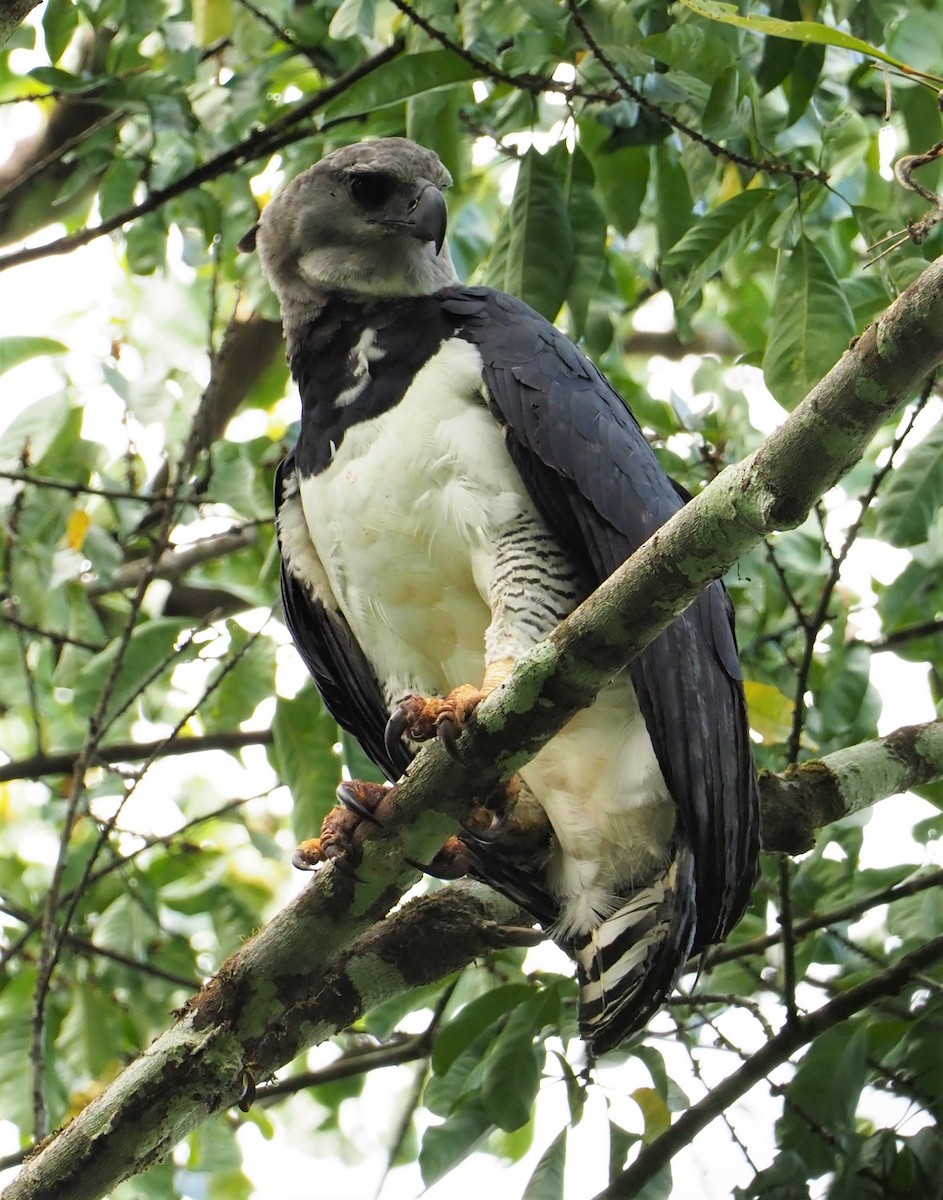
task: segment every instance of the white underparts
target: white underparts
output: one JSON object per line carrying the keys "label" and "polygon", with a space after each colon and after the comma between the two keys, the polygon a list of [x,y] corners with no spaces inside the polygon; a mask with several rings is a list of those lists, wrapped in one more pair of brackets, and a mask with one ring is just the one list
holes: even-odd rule
{"label": "white underparts", "polygon": [[[327,469],[300,481],[300,498],[310,539],[308,549],[294,509],[284,505],[278,521],[290,569],[312,579],[311,557],[323,565],[318,579],[345,615],[391,703],[408,690],[443,695],[459,683],[481,684],[488,663],[517,656],[547,635],[582,598],[577,574],[546,528],[505,448],[504,434],[481,398],[481,357],[469,342],[450,340],[425,364],[400,402],[380,416],[349,426]],[[586,932],[619,909],[631,884],[650,882],[665,869],[675,814],[628,677],[623,673],[538,754],[520,773],[555,828],[557,847],[550,865],[552,886],[561,903],[559,933]],[[371,342],[360,347],[368,360]]]}

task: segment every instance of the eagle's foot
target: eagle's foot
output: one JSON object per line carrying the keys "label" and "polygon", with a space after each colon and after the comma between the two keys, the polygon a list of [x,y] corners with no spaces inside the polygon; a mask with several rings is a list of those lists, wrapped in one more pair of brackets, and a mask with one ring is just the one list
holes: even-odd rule
{"label": "eagle's foot", "polygon": [[467,874],[470,865],[467,847],[460,838],[454,836],[449,838],[429,863],[419,863],[412,860],[408,860],[418,869],[429,875],[444,880],[456,880]]}
{"label": "eagle's foot", "polygon": [[475,708],[486,694],[472,685],[464,684],[455,688],[444,698],[428,698],[414,694],[406,696],[401,700],[386,726],[385,743],[392,757],[400,740],[405,736],[417,742],[438,738],[453,757],[458,758],[457,739]]}
{"label": "eagle's foot", "polygon": [[351,863],[354,830],[365,820],[382,827],[374,813],[381,800],[388,794],[389,789],[380,784],[361,781],[344,781],[338,786],[336,794],[340,803],[325,816],[319,837],[306,840],[299,845],[292,858],[293,865],[300,870],[315,870],[322,862],[333,862],[338,869],[354,878],[358,878]]}
{"label": "eagle's foot", "polygon": [[376,783],[356,780],[342,781],[336,789],[336,797],[345,809],[382,828],[383,823],[375,816],[375,810],[391,790],[384,785]]}
{"label": "eagle's foot", "polygon": [[513,775],[488,805],[477,808],[463,824],[463,828],[474,841],[483,844],[499,844],[503,849],[517,854],[543,852],[548,850],[551,831],[545,811],[519,775]]}

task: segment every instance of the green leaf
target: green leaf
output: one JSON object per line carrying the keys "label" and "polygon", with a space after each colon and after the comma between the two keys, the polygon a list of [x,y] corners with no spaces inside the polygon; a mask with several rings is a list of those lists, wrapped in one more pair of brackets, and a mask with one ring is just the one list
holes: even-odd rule
{"label": "green leaf", "polygon": [[632,1057],[640,1060],[645,1066],[649,1073],[654,1087],[667,1103],[669,1092],[669,1079],[662,1054],[654,1047],[643,1044],[632,1047]]}
{"label": "green leaf", "polygon": [[912,68],[867,42],[835,28],[809,21],[788,21],[773,17],[753,16],[741,16],[735,5],[714,0],[679,0],[683,5],[698,15],[708,20],[730,24],[760,35],[778,37],[812,44],[829,45],[870,56],[896,67],[906,74],[913,74]]}
{"label": "green leaf", "polygon": [[102,178],[99,189],[99,208],[102,221],[106,221],[115,215],[131,208],[134,202],[134,192],[143,170],[144,162],[126,158],[116,158],[106,170]]}
{"label": "green leaf", "polygon": [[43,16],[42,26],[47,53],[52,64],[57,63],[65,51],[78,24],[78,12],[72,0],[48,0]]}
{"label": "green leaf", "polygon": [[816,1176],[832,1170],[841,1147],[840,1137],[853,1129],[858,1099],[867,1079],[867,1036],[861,1020],[852,1020],[825,1032],[812,1043],[786,1090],[787,1102],[782,1116],[776,1123],[778,1143],[782,1150],[793,1151],[802,1158],[810,1176]]}
{"label": "green leaf", "polygon": [[40,66],[31,69],[28,73],[29,78],[46,87],[57,91],[72,92],[87,90],[88,85],[87,79],[56,67]]}
{"label": "green leaf", "polygon": [[447,1072],[441,1075],[432,1073],[427,1080],[423,1092],[423,1105],[436,1116],[447,1117],[461,1104],[478,1097],[482,1063],[493,1040],[493,1031],[489,1026],[459,1055]]}
{"label": "green leaf", "polygon": [[566,187],[566,204],[573,242],[573,265],[566,296],[566,300],[572,319],[572,334],[579,338],[584,330],[590,304],[597,294],[604,271],[607,230],[606,219],[593,192],[593,173],[589,161],[580,149],[576,148],[569,157]]}
{"label": "green leaf", "polygon": [[509,1018],[483,1064],[481,1096],[482,1103],[492,1121],[500,1128],[507,1131],[518,1129],[530,1120],[539,1087],[542,1051],[539,1055],[533,1041],[542,1024],[543,996],[538,994],[518,1006]]}
{"label": "green leaf", "polygon": [[129,225],[125,233],[128,266],[132,273],[144,276],[150,275],[164,265],[166,256],[167,228],[161,213],[153,213],[138,219]]}
{"label": "green leaf", "polygon": [[374,34],[377,0],[342,0],[332,18],[328,31],[331,38],[342,40],[348,38],[372,38]]}
{"label": "green leaf", "polygon": [[532,1174],[522,1195],[522,1200],[555,1200],[564,1196],[564,1181],[568,1130],[564,1128],[554,1139],[543,1154]]}
{"label": "green leaf", "polygon": [[145,908],[140,897],[124,891],[104,909],[96,925],[92,939],[94,945],[113,950],[143,962],[147,962],[150,945],[161,930],[151,914]]}
{"label": "green leaf", "polygon": [[879,536],[899,547],[913,546],[926,541],[943,505],[943,423],[938,423],[921,442],[914,447],[903,461],[896,464],[879,495],[877,514],[877,531]]}
{"label": "green leaf", "polygon": [[202,48],[209,46],[220,39],[231,36],[233,31],[234,7],[232,0],[193,0],[192,11],[196,44]]}
{"label": "green leaf", "polygon": [[811,241],[803,235],[793,250],[781,253],[777,268],[769,338],[763,360],[763,370],[767,386],[779,402],[789,409],[795,406],[835,363],[847,347],[856,330],[851,310],[828,261]]}
{"label": "green leaf", "polygon": [[236,443],[223,441],[213,447],[211,489],[214,500],[228,504],[241,516],[256,519],[265,519],[271,512],[271,495],[262,478],[258,468],[256,443]]}
{"label": "green leaf", "polygon": [[790,126],[803,115],[813,97],[824,64],[825,54],[825,45],[806,44],[800,47],[792,67],[786,86],[789,98],[789,107],[787,121]]}
{"label": "green leaf", "polygon": [[567,1097],[570,1114],[570,1126],[576,1126],[582,1118],[587,1097],[587,1088],[584,1082],[578,1077],[565,1057],[557,1051],[553,1051],[553,1055],[556,1059],[562,1073],[567,1093]]}
{"label": "green leaf", "polygon": [[28,1128],[32,1119],[31,1104],[31,1071],[27,1068],[31,1053],[31,1035],[30,1020],[35,1001],[36,967],[22,963],[17,973],[4,979],[0,997],[0,1107],[6,1119],[17,1123],[22,1128]]}
{"label": "green leaf", "polygon": [[[943,612],[943,551],[931,546],[919,548],[911,561],[890,585],[877,587],[879,612],[884,633],[888,634],[924,626],[927,620]],[[916,662],[934,654],[938,643],[928,638],[910,638],[895,647],[895,653],[909,658],[914,654]]]}
{"label": "green leaf", "polygon": [[[912,1021],[904,1036],[887,1057],[886,1061],[889,1067],[905,1074],[936,1107],[937,1112],[943,1100],[943,1040],[939,1035],[938,1023],[939,1019],[938,1010]],[[935,935],[922,934],[924,940]],[[939,905],[935,909],[938,915]]]}
{"label": "green leaf", "polygon": [[601,200],[608,220],[621,235],[626,236],[637,226],[651,171],[651,156],[648,148],[643,146],[631,146],[610,150],[604,146],[591,157],[596,180],[596,194]]}
{"label": "green leaf", "polygon": [[307,686],[293,699],[278,698],[272,728],[274,740],[274,754],[280,776],[291,792],[294,802],[292,821],[295,836],[300,840],[317,836],[321,822],[334,803],[334,792],[340,780],[340,762],[333,749],[337,735],[336,723],[326,711],[313,686]]}
{"label": "green leaf", "polygon": [[754,240],[772,210],[775,193],[767,189],[749,189],[738,194],[700,219],[683,234],[664,257],[661,264],[661,276],[678,306],[686,304],[730,258]]}
{"label": "green leaf", "polygon": [[641,1139],[639,1135],[627,1131],[610,1119],[608,1124],[609,1134],[609,1182],[613,1183],[625,1168],[629,1152]]}
{"label": "green leaf", "polygon": [[[178,650],[177,645],[181,632],[188,627],[188,622],[173,618],[151,619],[135,629],[129,640],[107,702],[106,711],[112,715],[123,709],[160,667],[164,675],[181,662],[193,659],[197,648],[191,643]],[[84,716],[89,716],[97,710],[121,647],[119,639],[88,661],[78,674],[74,694],[74,708]]]}
{"label": "green leaf", "polygon": [[529,998],[533,990],[527,983],[514,983],[493,988],[463,1006],[455,1016],[443,1025],[437,1037],[431,1060],[432,1069],[438,1074],[445,1074],[470,1043],[485,1029],[493,1025],[501,1016]]}
{"label": "green leaf", "polygon": [[744,685],[748,707],[751,727],[765,743],[780,744],[785,742],[791,733],[794,708],[794,702],[779,689],[768,683],[751,680],[745,680]]}
{"label": "green leaf", "polygon": [[270,639],[255,637],[249,645],[251,635],[231,621],[228,628],[231,642],[228,658],[216,669],[221,672],[236,655],[241,655],[235,665],[223,675],[221,681],[200,708],[200,718],[207,732],[236,729],[242,722],[250,718],[259,704],[274,693],[276,646]]}
{"label": "green leaf", "polygon": [[522,159],[511,204],[502,223],[502,233],[487,271],[487,280],[494,286],[520,298],[550,320],[554,319],[566,297],[573,265],[573,241],[563,188],[548,156],[542,156],[531,148]]}
{"label": "green leaf", "polygon": [[102,994],[96,986],[85,983],[76,987],[72,1004],[63,1022],[56,1041],[56,1050],[70,1065],[77,1075],[96,1077],[107,1068],[120,1062],[120,1054],[126,1047],[115,1038],[116,1026],[113,999]]}
{"label": "green leaf", "polygon": [[657,201],[655,217],[659,257],[664,259],[671,248],[682,236],[692,223],[693,203],[687,176],[672,147],[664,143],[656,147],[654,153],[654,182]]}
{"label": "green leaf", "polygon": [[494,1128],[492,1120],[480,1105],[474,1102],[462,1104],[443,1124],[429,1127],[423,1136],[419,1157],[419,1163],[424,1184],[428,1188],[474,1151],[488,1133]]}
{"label": "green leaf", "polygon": [[734,1200],[798,1200],[809,1200],[811,1194],[806,1179],[806,1167],[801,1157],[792,1151],[778,1154],[772,1165],[757,1173],[750,1185],[744,1189],[736,1188],[733,1194]]}
{"label": "green leaf", "polygon": [[644,51],[651,54],[657,61],[710,83],[730,68],[736,65],[736,55],[733,48],[729,43],[729,34],[725,38],[721,31],[691,23],[674,22],[666,29],[643,38],[639,44]]}
{"label": "green leaf", "polygon": [[433,983],[406,989],[370,1010],[364,1017],[364,1026],[373,1036],[382,1041],[389,1038],[403,1018],[423,1008],[434,1009],[450,981],[437,981]]}
{"label": "green leaf", "polygon": [[23,362],[36,357],[62,354],[68,352],[68,347],[57,340],[41,336],[0,337],[0,375]]}
{"label": "green leaf", "polygon": [[473,80],[479,77],[480,71],[451,51],[433,50],[402,56],[389,62],[352,84],[350,88],[324,108],[323,117],[325,121],[333,121],[366,113],[408,100],[410,97],[454,84]]}
{"label": "green leaf", "polygon": [[871,650],[863,642],[844,644],[835,639],[829,648],[826,662],[815,661],[810,680],[816,706],[809,715],[809,732],[823,753],[875,734],[874,723],[880,712],[880,699],[870,682]]}

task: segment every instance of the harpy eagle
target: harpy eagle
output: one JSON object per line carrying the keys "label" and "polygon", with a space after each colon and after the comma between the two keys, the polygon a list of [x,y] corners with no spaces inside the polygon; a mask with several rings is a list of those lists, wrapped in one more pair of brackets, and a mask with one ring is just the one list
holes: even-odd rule
{"label": "harpy eagle", "polygon": [[[665,475],[625,402],[569,339],[524,303],[508,294],[459,282],[445,244],[447,171],[434,153],[402,138],[386,138],[336,150],[293,180],[269,204],[241,248],[256,248],[281,306],[288,358],[303,403],[299,439],[277,473],[276,499],[284,610],[289,629],[329,709],[391,781],[403,774],[418,741],[438,734],[450,742],[477,702],[507,676],[516,658],[544,637],[684,503],[685,494]],[[523,768],[488,835],[464,835],[470,870],[525,905],[577,961],[581,1034],[597,1053],[613,1047],[643,1026],[674,985],[687,958],[728,935],[749,902],[757,857],[756,785],[731,607],[721,583],[713,584]],[[517,813],[540,812],[546,837],[524,857],[501,845]]]}

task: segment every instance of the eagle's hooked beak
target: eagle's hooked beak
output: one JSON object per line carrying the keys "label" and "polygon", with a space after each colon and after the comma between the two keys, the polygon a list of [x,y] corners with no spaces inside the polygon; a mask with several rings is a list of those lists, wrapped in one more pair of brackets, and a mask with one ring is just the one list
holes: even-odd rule
{"label": "eagle's hooked beak", "polygon": [[440,252],[445,239],[447,224],[447,208],[445,200],[439,188],[429,183],[423,190],[405,223],[405,227],[410,234],[420,240],[434,243],[436,254]]}

